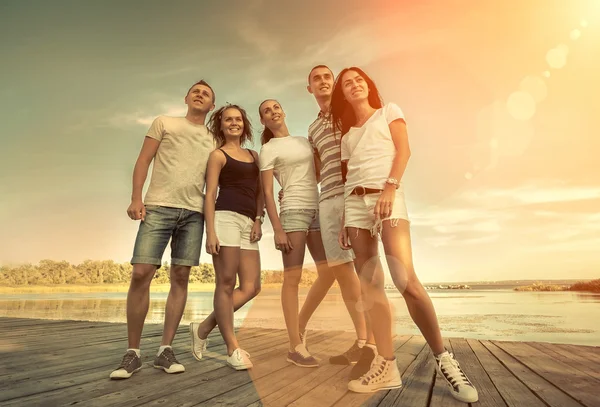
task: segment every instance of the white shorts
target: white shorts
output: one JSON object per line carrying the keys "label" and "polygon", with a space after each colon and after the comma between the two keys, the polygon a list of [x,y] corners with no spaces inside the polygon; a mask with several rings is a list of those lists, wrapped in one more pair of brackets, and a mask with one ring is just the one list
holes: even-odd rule
{"label": "white shorts", "polygon": [[383,221],[390,220],[393,226],[398,223],[398,219],[403,219],[409,221],[403,188],[401,187],[396,190],[395,197],[392,208],[392,212],[390,216],[382,219],[377,219],[374,213],[374,208],[381,193],[367,194],[362,196],[354,195],[350,195],[345,198],[345,227],[351,227],[370,230],[372,236],[381,233]]}
{"label": "white shorts", "polygon": [[220,246],[229,247],[239,247],[244,250],[259,250],[258,242],[250,242],[251,231],[254,224],[253,220],[246,216],[232,211],[216,211],[214,220],[215,226],[215,230]]}
{"label": "white shorts", "polygon": [[336,196],[329,198],[319,202],[319,220],[322,240],[326,255],[328,265],[332,267],[354,261],[354,256],[353,250],[343,250],[338,243],[338,239],[339,233],[342,227],[342,216],[344,208],[344,196],[341,194]]}

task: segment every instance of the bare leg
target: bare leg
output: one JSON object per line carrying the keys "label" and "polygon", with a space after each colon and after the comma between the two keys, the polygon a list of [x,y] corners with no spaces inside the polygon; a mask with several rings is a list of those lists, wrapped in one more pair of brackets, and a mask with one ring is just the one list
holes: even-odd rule
{"label": "bare leg", "polygon": [[157,266],[148,264],[134,264],[132,274],[130,285],[127,297],[127,314],[128,344],[129,348],[140,349],[140,341],[145,319],[149,308],[149,288],[153,277],[157,269]]}
{"label": "bare leg", "polygon": [[401,218],[395,227],[388,221],[383,223],[382,239],[389,269],[393,280],[405,301],[411,317],[427,341],[434,354],[439,354],[445,350],[435,310],[429,296],[416,275],[413,264],[409,223]]}
{"label": "bare leg", "polygon": [[[255,250],[240,250],[240,261],[238,273],[239,279],[239,287],[235,288],[233,292],[233,304],[234,312],[245,305],[249,301],[258,295],[260,291],[260,262],[259,251]],[[217,325],[217,323],[214,310],[198,327],[198,334],[200,338],[205,339],[209,334]]]}
{"label": "bare leg", "polygon": [[233,293],[236,281],[236,277],[240,262],[240,253],[241,251],[239,247],[221,247],[218,255],[213,255],[213,264],[215,269],[216,283],[214,298],[214,313],[222,336],[226,344],[229,357],[239,346],[234,332],[233,319]]}
{"label": "bare leg", "polygon": [[298,290],[301,277],[305,251],[306,237],[306,232],[292,232],[287,234],[292,243],[294,249],[286,254],[282,254],[284,267],[284,281],[282,286],[281,299],[284,316],[290,342],[290,350],[292,350],[301,343],[299,334],[298,299]]}
{"label": "bare leg", "polygon": [[335,276],[332,271],[328,266],[324,247],[321,238],[321,233],[317,231],[313,232],[309,232],[307,236],[307,245],[313,259],[317,267],[318,276],[312,285],[309,291],[299,314],[299,332],[304,332],[310,318],[324,298],[335,280]]}
{"label": "bare leg", "polygon": [[353,322],[358,339],[363,339],[367,341],[368,337],[365,313],[356,305],[361,298],[361,290],[360,279],[355,271],[352,263],[345,263],[332,268],[335,276],[340,286],[340,290],[349,314]]}
{"label": "bare leg", "polygon": [[360,280],[364,306],[368,313],[372,326],[373,333],[377,346],[378,353],[386,359],[393,359],[394,355],[392,341],[391,313],[388,300],[384,288],[384,277],[382,267],[378,257],[377,242],[376,237],[371,236],[370,231],[362,229],[348,228],[351,244],[356,256],[355,262]]}
{"label": "bare leg", "polygon": [[170,269],[170,289],[166,303],[164,328],[161,345],[171,345],[184,312],[187,299],[189,277],[191,266],[172,265]]}

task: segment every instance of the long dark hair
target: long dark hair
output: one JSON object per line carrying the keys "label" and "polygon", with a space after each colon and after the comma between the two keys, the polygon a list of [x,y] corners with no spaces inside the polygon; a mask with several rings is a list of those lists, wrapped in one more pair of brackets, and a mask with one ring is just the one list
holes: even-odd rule
{"label": "long dark hair", "polygon": [[209,120],[207,127],[212,133],[219,147],[223,146],[225,142],[225,137],[223,132],[221,129],[223,113],[229,109],[237,109],[240,113],[242,117],[244,129],[240,138],[240,145],[243,146],[246,142],[252,144],[252,126],[248,118],[246,111],[238,105],[232,104],[228,104],[213,112]]}
{"label": "long dark hair", "polygon": [[343,95],[342,82],[342,78],[345,73],[349,71],[353,71],[359,74],[367,83],[369,92],[368,101],[371,107],[378,109],[383,106],[383,101],[373,80],[362,70],[356,67],[350,67],[342,70],[338,75],[335,81],[330,104],[331,116],[334,132],[340,131],[342,137],[346,134],[351,127],[356,124],[357,120],[353,108]]}
{"label": "long dark hair", "polygon": [[[261,145],[265,144],[273,138],[274,136],[273,132],[266,126],[264,126],[264,128],[261,134]],[[263,118],[261,108],[264,103],[268,101],[274,101],[281,106],[281,104],[275,99],[264,99],[259,105],[259,116],[261,119]]]}

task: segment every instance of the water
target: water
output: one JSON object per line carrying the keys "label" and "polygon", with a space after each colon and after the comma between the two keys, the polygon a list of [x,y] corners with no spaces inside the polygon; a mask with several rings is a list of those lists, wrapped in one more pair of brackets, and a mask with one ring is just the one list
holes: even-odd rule
{"label": "water", "polygon": [[[443,336],[518,341],[533,341],[589,345],[600,345],[600,295],[569,292],[516,292],[509,289],[473,289],[469,290],[437,290],[429,292],[437,312]],[[70,294],[40,294],[0,295],[0,316],[22,318],[63,319],[115,322],[125,322],[126,293],[96,293]],[[285,328],[278,290],[264,290],[258,297],[235,314],[235,326],[274,328]],[[353,331],[353,327],[339,291],[332,289],[311,319],[308,329],[332,329]],[[396,334],[420,334],[407,312],[403,299],[397,291],[389,290],[387,294],[394,310],[394,329]],[[201,320],[212,311],[212,293],[192,292],[189,296],[182,323]],[[167,293],[152,293],[147,322],[162,323]],[[307,290],[301,289],[300,305]]]}

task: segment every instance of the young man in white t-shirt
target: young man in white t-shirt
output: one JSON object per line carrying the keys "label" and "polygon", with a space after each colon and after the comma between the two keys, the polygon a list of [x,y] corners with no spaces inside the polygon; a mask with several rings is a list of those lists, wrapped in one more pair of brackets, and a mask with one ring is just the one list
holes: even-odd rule
{"label": "young man in white t-shirt", "polygon": [[344,186],[341,169],[340,136],[333,131],[329,111],[334,80],[333,72],[326,65],[317,65],[309,72],[307,89],[314,97],[320,108],[317,118],[309,127],[308,138],[312,146],[317,177],[320,182],[319,211],[319,219],[321,227],[321,235],[326,254],[328,264],[339,284],[341,292],[355,327],[357,339],[351,347],[340,355],[331,357],[330,364],[356,364],[350,374],[351,379],[357,378],[369,370],[371,362],[374,358],[376,349],[374,338],[366,323],[365,314],[356,306],[361,294],[360,282],[353,265],[354,256],[351,250],[342,250],[338,242],[338,235],[342,225],[342,217],[344,210]]}
{"label": "young man in white t-shirt", "polygon": [[[171,345],[185,308],[190,270],[199,263],[204,224],[203,208],[204,200],[205,175],[208,158],[215,147],[214,138],[205,125],[206,116],[214,108],[215,96],[211,87],[204,81],[199,81],[190,88],[184,99],[188,109],[185,117],[160,116],[154,120],[146,136],[133,173],[133,190],[131,202],[126,212],[132,220],[141,220],[132,257],[133,270],[127,301],[128,348],[119,366],[110,375],[110,379],[125,379],[141,369],[140,343],[144,322],[149,306],[149,286],[156,271],[161,265],[162,257],[167,244],[171,239],[170,291],[166,302],[164,329],[160,347],[154,361],[154,367],[169,373],[180,373],[186,370],[175,358]],[[144,200],[142,200],[142,191],[151,161],[154,161],[150,184]]]}

